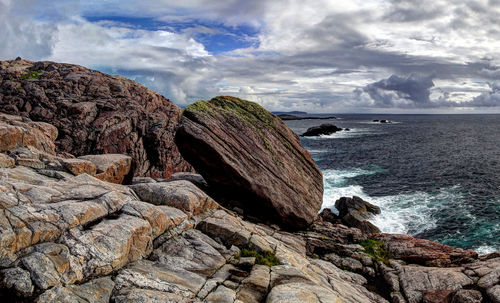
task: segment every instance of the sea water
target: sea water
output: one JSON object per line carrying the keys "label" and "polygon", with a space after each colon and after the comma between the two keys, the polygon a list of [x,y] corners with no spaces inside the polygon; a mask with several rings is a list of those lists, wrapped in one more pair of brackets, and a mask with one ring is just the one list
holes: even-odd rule
{"label": "sea water", "polygon": [[[331,123],[339,127],[351,129],[326,136],[301,138],[302,143],[312,156],[323,173],[324,183],[323,208],[331,208],[335,212],[334,202],[340,197],[356,195],[380,207],[383,213],[370,220],[384,232],[408,234],[461,248],[473,249],[482,254],[500,250],[500,115],[338,115],[339,119],[286,121],[287,125],[299,135],[309,127],[324,123]],[[394,122],[386,124],[373,122],[374,119],[386,119]]]}

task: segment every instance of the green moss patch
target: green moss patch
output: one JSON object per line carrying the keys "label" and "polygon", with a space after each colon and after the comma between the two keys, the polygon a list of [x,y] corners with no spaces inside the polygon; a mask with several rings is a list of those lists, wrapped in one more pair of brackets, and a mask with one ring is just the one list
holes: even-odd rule
{"label": "green moss patch", "polygon": [[260,252],[253,250],[246,249],[242,249],[236,256],[237,259],[240,259],[242,257],[255,257],[256,259],[256,264],[265,265],[269,266],[270,267],[278,265],[282,265],[279,259],[274,252],[270,251],[260,251]]}
{"label": "green moss patch", "polygon": [[364,240],[359,243],[364,249],[367,254],[374,258],[374,259],[387,264],[392,257],[392,255],[386,250],[385,250],[383,246],[384,242],[370,239],[366,239],[368,240]]}
{"label": "green moss patch", "polygon": [[25,74],[20,77],[20,80],[27,80],[40,79],[41,75],[42,74],[38,71],[32,71],[30,70]]}
{"label": "green moss patch", "polygon": [[190,105],[185,109],[186,113],[195,113],[193,114],[208,113],[213,114],[217,112],[221,113],[227,120],[231,117],[238,120],[247,126],[250,126],[256,129],[263,128],[275,128],[274,122],[276,118],[275,116],[256,103],[229,96],[221,96],[213,98],[209,101],[202,101],[202,100]]}

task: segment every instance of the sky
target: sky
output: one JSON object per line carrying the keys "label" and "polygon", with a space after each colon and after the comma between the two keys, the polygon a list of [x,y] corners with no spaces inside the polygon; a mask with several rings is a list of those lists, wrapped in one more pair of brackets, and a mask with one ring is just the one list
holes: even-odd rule
{"label": "sky", "polygon": [[415,1],[393,0],[352,0],[348,1],[326,0],[225,0],[144,0],[140,1],[90,0],[82,1],[70,0],[58,1],[0,0],[0,61],[19,57],[32,60],[46,60],[78,64],[104,72],[128,77],[160,93],[180,106],[219,95],[231,95],[257,102],[272,111],[305,111],[315,113],[500,113],[500,0],[462,1],[425,0]]}

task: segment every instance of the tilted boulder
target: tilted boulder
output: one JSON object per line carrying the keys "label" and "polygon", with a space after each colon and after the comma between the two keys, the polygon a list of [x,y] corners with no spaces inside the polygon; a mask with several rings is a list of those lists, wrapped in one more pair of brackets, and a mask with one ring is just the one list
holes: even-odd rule
{"label": "tilted boulder", "polygon": [[201,101],[186,107],[176,135],[176,142],[183,156],[205,179],[218,198],[241,208],[247,213],[276,222],[287,228],[294,229],[305,228],[316,216],[322,203],[323,186],[322,175],[309,154],[301,145],[298,136],[278,118],[255,103],[232,97],[223,96],[207,101]]}
{"label": "tilted boulder", "polygon": [[168,177],[173,173],[179,171],[192,171],[191,166],[182,159],[174,142],[175,129],[181,116],[182,110],[170,101],[157,93],[133,81],[117,76],[108,75],[76,65],[47,62],[35,62],[24,60],[0,61],[0,112],[27,117],[35,121],[42,121],[54,125],[59,132],[56,153],[64,152],[79,156],[90,154],[101,154],[116,153],[130,155],[137,163],[136,175],[159,177]]}

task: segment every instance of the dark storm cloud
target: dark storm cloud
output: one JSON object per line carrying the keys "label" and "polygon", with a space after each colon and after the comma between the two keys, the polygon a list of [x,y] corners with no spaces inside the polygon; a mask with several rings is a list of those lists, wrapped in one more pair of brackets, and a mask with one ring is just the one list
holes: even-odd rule
{"label": "dark storm cloud", "polygon": [[382,107],[428,107],[431,105],[430,96],[430,90],[434,85],[433,81],[434,75],[424,76],[412,74],[406,77],[402,77],[395,75],[390,76],[390,77],[371,84],[363,88],[363,91],[367,93],[375,101],[375,105]]}

